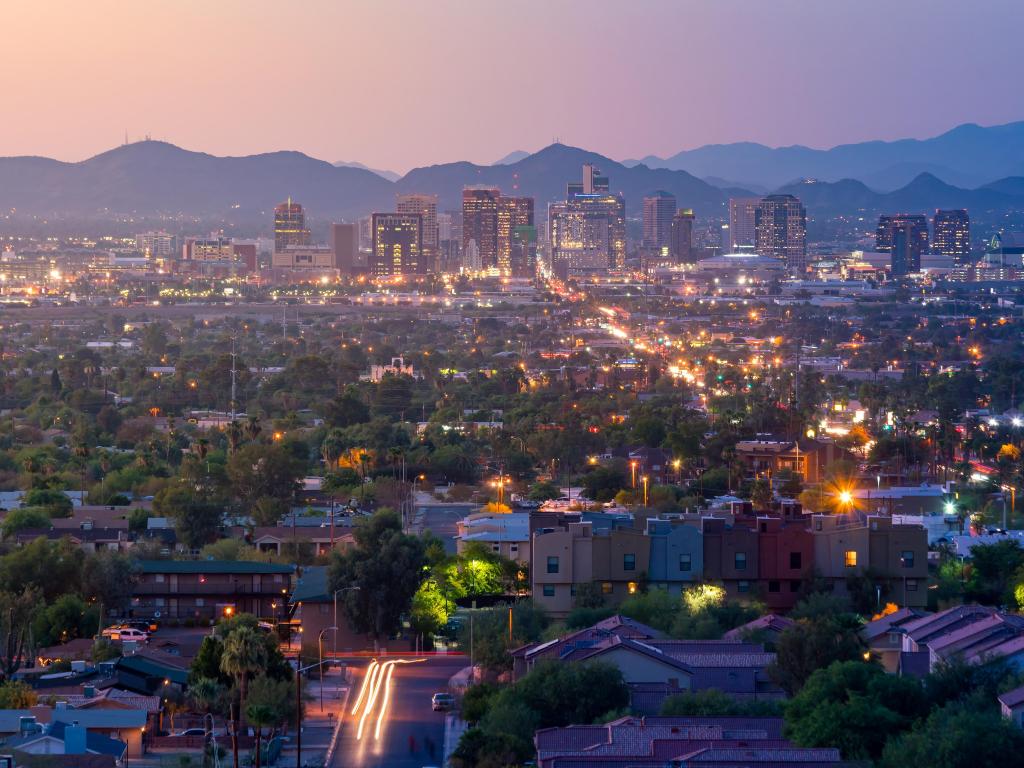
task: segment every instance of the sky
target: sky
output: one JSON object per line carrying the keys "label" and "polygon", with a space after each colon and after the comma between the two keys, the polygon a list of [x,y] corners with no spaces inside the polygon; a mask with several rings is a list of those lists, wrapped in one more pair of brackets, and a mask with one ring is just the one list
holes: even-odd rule
{"label": "sky", "polygon": [[452,0],[49,0],[5,4],[3,23],[0,155],[43,155],[73,162],[147,135],[198,151],[232,156],[292,148],[328,161],[346,160],[403,172],[412,167],[459,160],[490,163],[514,150],[536,151],[556,139],[619,159],[666,155],[709,143],[756,141],[774,146],[796,144],[822,147],[862,140],[933,136],[961,123],[998,124],[1024,119],[1024,87],[1020,86],[1019,32],[1024,21],[1022,0]]}

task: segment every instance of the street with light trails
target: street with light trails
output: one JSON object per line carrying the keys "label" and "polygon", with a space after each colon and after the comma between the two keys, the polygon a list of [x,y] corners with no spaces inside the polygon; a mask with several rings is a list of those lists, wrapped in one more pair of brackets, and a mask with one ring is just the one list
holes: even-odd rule
{"label": "street with light trails", "polygon": [[346,712],[339,745],[332,764],[336,768],[373,768],[377,767],[418,768],[422,766],[441,765],[443,745],[445,713],[431,711],[431,697],[434,693],[447,691],[449,678],[468,663],[463,655],[437,656],[373,660],[353,680],[353,693]]}

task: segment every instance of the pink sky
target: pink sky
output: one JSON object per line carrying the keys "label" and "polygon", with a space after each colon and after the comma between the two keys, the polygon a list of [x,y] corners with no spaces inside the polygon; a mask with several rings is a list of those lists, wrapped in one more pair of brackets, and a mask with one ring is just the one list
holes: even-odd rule
{"label": "pink sky", "polygon": [[354,160],[394,170],[460,159],[490,163],[514,149],[536,150],[556,138],[621,159],[739,140],[819,146],[866,139],[934,135],[964,121],[993,124],[1024,118],[1024,91],[1015,84],[1024,4],[1015,0],[773,0],[504,0],[276,0],[50,0],[8,4],[2,17],[3,106],[0,112],[0,155],[40,154],[76,161],[147,133],[187,148],[227,155],[293,148],[326,160]]}

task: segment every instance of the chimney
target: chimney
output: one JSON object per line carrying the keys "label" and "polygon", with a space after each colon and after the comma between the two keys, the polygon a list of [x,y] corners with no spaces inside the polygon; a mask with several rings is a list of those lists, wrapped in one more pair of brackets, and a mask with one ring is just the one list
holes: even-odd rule
{"label": "chimney", "polygon": [[79,724],[77,720],[70,724],[66,725],[64,732],[65,755],[82,755],[86,754],[86,729]]}

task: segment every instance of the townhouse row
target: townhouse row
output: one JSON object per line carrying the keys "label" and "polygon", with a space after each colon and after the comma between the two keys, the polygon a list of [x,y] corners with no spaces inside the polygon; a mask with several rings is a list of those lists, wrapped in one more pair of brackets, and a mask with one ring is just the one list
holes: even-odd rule
{"label": "townhouse row", "polygon": [[695,583],[721,584],[730,599],[762,601],[771,611],[788,611],[805,595],[812,579],[822,580],[838,593],[853,587],[874,589],[878,603],[892,602],[911,607],[923,607],[927,601],[927,533],[924,527],[894,523],[889,515],[804,515],[797,504],[770,515],[738,514],[715,515],[609,516],[598,513],[565,513],[554,516],[535,515],[531,522],[531,575],[534,600],[553,616],[563,617],[579,604],[584,584],[590,599],[595,591],[612,607],[644,588],[660,588],[676,593]]}

